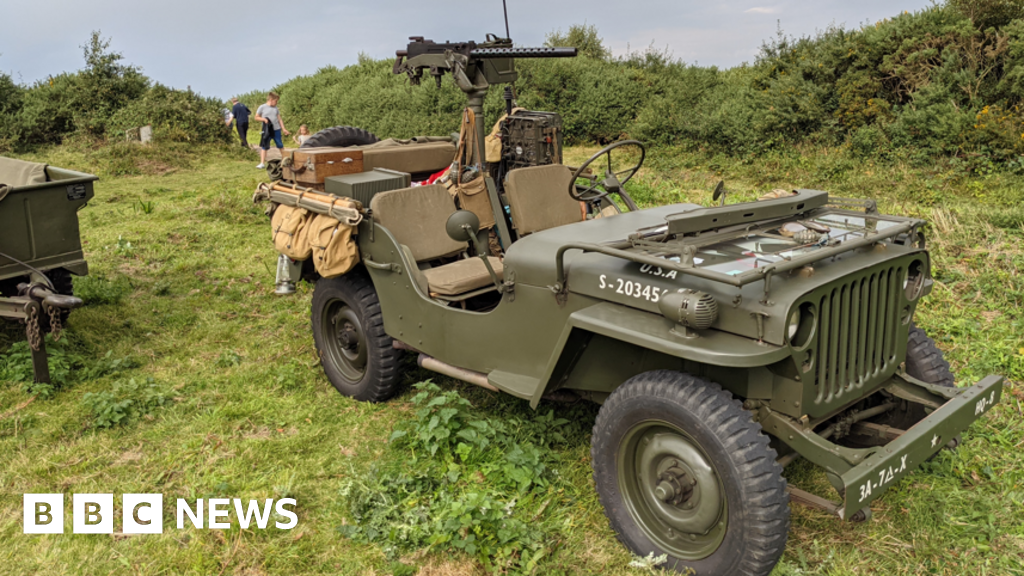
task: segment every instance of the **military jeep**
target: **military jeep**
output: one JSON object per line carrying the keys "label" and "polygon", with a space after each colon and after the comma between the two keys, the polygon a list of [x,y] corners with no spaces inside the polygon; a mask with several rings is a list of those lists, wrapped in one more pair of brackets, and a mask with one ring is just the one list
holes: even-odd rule
{"label": "military jeep", "polygon": [[[476,214],[459,208],[446,188],[436,183],[375,193],[355,231],[361,264],[342,276],[316,279],[311,315],[313,335],[326,375],[339,392],[360,400],[382,402],[399,392],[401,354],[412,352],[422,368],[518,397],[535,407],[544,400],[584,399],[602,404],[593,429],[591,454],[596,487],[609,520],[623,543],[638,556],[667,554],[667,567],[682,572],[724,576],[769,574],[787,543],[790,501],[822,508],[849,522],[869,519],[871,502],[941,449],[955,447],[962,431],[1001,400],[1003,378],[994,375],[958,390],[943,354],[914,321],[915,308],[933,285],[922,220],[880,214],[874,202],[842,199],[817,190],[782,191],[759,201],[728,204],[720,188],[716,207],[682,203],[639,210],[625,186],[641,169],[647,151],[639,141],[623,141],[607,146],[575,169],[556,163],[518,166],[489,182],[499,251],[486,243]],[[800,456],[822,468],[842,501],[836,502],[786,486],[783,468]],[[396,72],[461,66],[451,55],[491,55],[501,47],[446,49],[444,59],[414,59],[428,53],[416,38],[396,64]],[[470,86],[486,85],[488,69],[480,65]]]}

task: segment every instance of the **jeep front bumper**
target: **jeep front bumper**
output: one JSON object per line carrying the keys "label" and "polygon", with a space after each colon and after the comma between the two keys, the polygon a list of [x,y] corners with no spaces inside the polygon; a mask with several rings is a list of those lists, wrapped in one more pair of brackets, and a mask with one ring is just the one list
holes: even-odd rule
{"label": "jeep front bumper", "polygon": [[795,420],[766,408],[760,410],[759,419],[765,430],[792,448],[801,456],[825,469],[830,481],[844,496],[843,506],[835,512],[842,518],[850,518],[853,513],[866,507],[886,489],[911,472],[944,447],[1001,400],[1004,377],[990,375],[968,388],[943,388],[918,381],[903,374],[897,374],[882,388],[898,399],[921,404],[934,410],[919,422],[886,444],[869,448],[847,448],[834,443],[816,433],[808,423]]}

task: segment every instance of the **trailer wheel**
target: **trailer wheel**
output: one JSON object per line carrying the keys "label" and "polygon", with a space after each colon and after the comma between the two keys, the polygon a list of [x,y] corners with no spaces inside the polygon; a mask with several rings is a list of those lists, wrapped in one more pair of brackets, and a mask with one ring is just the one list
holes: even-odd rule
{"label": "trailer wheel", "polygon": [[337,126],[321,130],[310,137],[300,148],[327,147],[337,147],[358,146],[372,144],[379,141],[377,136],[368,131],[358,128],[350,126]]}
{"label": "trailer wheel", "polygon": [[399,351],[393,348],[393,339],[385,334],[379,301],[373,285],[365,271],[358,269],[339,277],[318,279],[316,283],[312,300],[311,320],[314,338],[324,371],[332,385],[342,394],[362,401],[381,402],[395,395],[399,384]]}
{"label": "trailer wheel", "polygon": [[615,390],[601,408],[593,430],[591,454],[597,491],[606,514],[619,539],[637,556],[666,554],[669,560],[662,566],[682,573],[763,576],[769,574],[783,552],[790,527],[787,486],[768,438],[735,398],[716,384],[676,371],[653,371],[635,376]]}

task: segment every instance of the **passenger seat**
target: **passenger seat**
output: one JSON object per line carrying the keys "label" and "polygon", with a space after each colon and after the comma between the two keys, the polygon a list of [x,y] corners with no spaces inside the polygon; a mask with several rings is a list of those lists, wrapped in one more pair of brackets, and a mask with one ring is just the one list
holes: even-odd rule
{"label": "passenger seat", "polygon": [[[454,201],[445,187],[435,184],[377,193],[372,199],[370,205],[374,221],[388,229],[409,257],[419,263],[427,263],[460,254],[468,249],[468,243],[452,240],[447,234],[445,227],[448,217],[457,210]],[[473,257],[412,272],[419,285],[433,297],[449,301],[458,301],[486,291],[481,289],[495,286],[481,258]],[[500,259],[487,256],[500,281],[502,277],[502,264]]]}

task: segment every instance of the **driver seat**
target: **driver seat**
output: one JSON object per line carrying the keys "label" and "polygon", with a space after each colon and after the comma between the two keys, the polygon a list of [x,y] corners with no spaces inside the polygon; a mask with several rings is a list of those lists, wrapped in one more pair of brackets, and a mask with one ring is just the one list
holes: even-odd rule
{"label": "driver seat", "polygon": [[584,220],[584,211],[582,203],[570,197],[568,191],[571,182],[572,172],[568,167],[560,164],[552,164],[514,169],[506,177],[505,192],[509,205],[513,226],[520,236]]}

